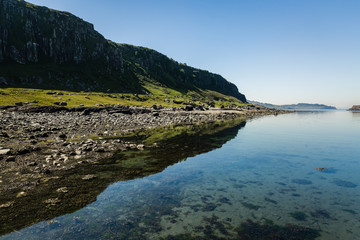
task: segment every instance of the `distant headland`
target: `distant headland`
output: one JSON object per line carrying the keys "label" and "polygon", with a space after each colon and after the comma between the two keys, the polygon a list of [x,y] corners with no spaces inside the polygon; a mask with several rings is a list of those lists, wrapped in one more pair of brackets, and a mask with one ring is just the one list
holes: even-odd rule
{"label": "distant headland", "polygon": [[303,103],[284,105],[276,105],[267,103],[263,103],[255,101],[247,101],[250,103],[259,105],[264,106],[270,108],[285,110],[290,110],[309,109],[322,110],[336,110],[336,107],[322,104],[315,104]]}

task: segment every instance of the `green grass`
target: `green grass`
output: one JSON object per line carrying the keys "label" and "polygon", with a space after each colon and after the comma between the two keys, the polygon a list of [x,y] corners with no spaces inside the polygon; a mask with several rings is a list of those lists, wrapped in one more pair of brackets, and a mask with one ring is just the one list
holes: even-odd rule
{"label": "green grass", "polygon": [[[164,106],[165,107],[175,107],[184,106],[188,104],[206,105],[210,102],[214,102],[216,107],[225,106],[240,106],[244,105],[240,101],[233,97],[228,96],[212,91],[206,91],[202,90],[196,91],[189,91],[185,96],[178,91],[153,84],[147,82],[144,87],[151,93],[149,94],[130,94],[114,93],[92,92],[77,92],[57,90],[30,89],[26,88],[0,88],[0,105],[14,105],[18,102],[28,102],[32,105],[37,106],[55,106],[54,102],[66,102],[68,107],[75,107],[81,104],[85,106],[108,105],[116,104],[135,106],[151,106],[155,104]],[[62,95],[50,95],[46,93],[51,91],[64,93]],[[173,100],[183,102],[180,104],[173,103]],[[31,103],[36,100],[39,103]]]}

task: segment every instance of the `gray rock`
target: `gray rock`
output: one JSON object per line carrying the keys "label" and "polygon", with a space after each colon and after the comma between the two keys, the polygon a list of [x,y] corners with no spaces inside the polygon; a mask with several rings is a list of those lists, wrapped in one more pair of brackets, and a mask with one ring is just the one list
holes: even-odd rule
{"label": "gray rock", "polygon": [[0,155],[8,155],[6,154],[10,153],[11,150],[9,149],[0,149]]}
{"label": "gray rock", "polygon": [[91,180],[96,178],[96,176],[92,174],[90,174],[85,176],[81,179],[84,180]]}
{"label": "gray rock", "polygon": [[58,188],[56,191],[59,193],[67,193],[68,192],[68,188],[66,187],[60,187],[62,188]]}

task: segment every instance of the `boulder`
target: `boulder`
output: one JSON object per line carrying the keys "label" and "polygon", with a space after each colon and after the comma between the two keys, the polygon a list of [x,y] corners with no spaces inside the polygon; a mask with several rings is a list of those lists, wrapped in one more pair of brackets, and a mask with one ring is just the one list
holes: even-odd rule
{"label": "boulder", "polygon": [[10,153],[11,150],[9,149],[0,149],[0,155],[5,155],[9,153]]}
{"label": "boulder", "polygon": [[96,178],[96,176],[92,174],[88,174],[90,175],[86,175],[81,179],[84,180],[91,180]]}

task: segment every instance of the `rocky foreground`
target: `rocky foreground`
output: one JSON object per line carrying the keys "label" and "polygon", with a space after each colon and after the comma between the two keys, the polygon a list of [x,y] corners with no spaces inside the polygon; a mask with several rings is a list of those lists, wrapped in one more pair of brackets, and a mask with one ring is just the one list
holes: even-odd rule
{"label": "rocky foreground", "polygon": [[[0,222],[8,223],[0,228],[0,235],[78,209],[95,200],[97,195],[112,181],[131,179],[160,171],[170,164],[185,158],[204,151],[198,144],[205,143],[208,135],[203,135],[203,139],[196,139],[182,150],[183,145],[175,139],[163,141],[163,132],[172,131],[167,126],[187,126],[191,129],[194,124],[199,124],[199,129],[205,124],[208,132],[220,132],[224,129],[235,127],[234,135],[244,124],[245,120],[256,116],[283,113],[281,111],[251,106],[233,109],[214,109],[202,111],[189,108],[179,109],[167,108],[169,109],[124,107],[94,108],[34,107],[19,107],[9,106],[0,108]],[[125,161],[126,156],[135,152],[153,153],[156,158],[150,157],[148,169],[143,169],[143,165],[135,165],[130,161]],[[142,141],[140,135],[144,135],[156,141]],[[173,150],[160,150],[168,143]],[[176,157],[170,161],[169,154]],[[226,127],[225,124],[236,121]],[[207,149],[215,143],[209,143]],[[192,144],[195,148],[190,151]],[[155,158],[166,159],[163,161]],[[160,135],[153,138],[156,134]]]}
{"label": "rocky foreground", "polygon": [[169,109],[140,108],[130,107],[90,108],[33,107],[32,107],[2,107],[0,121],[0,191],[21,187],[25,190],[34,186],[26,186],[28,181],[13,181],[13,176],[24,176],[39,179],[55,170],[67,170],[73,168],[77,165],[97,161],[110,155],[117,150],[125,151],[129,149],[140,149],[153,147],[122,140],[121,136],[134,134],[139,129],[143,130],[165,126],[176,125],[185,125],[206,122],[229,120],[241,117],[246,117],[250,118],[258,115],[273,114],[278,114],[280,111],[256,107],[247,107],[242,109],[224,110],[216,109],[205,111]]}
{"label": "rocky foreground", "polygon": [[22,175],[27,174],[38,179],[54,170],[65,170],[73,168],[77,165],[108,157],[107,153],[118,150],[141,149],[148,146],[121,140],[120,136],[132,134],[137,130],[154,128],[164,126],[190,124],[234,119],[241,117],[253,117],[257,115],[278,114],[280,111],[256,107],[248,107],[240,109],[226,110],[215,109],[206,111],[198,111],[191,109],[184,110],[125,107],[95,108],[28,107],[2,107],[0,121],[0,167],[1,171],[0,180],[0,191],[21,187],[27,181],[11,181],[10,176]]}

